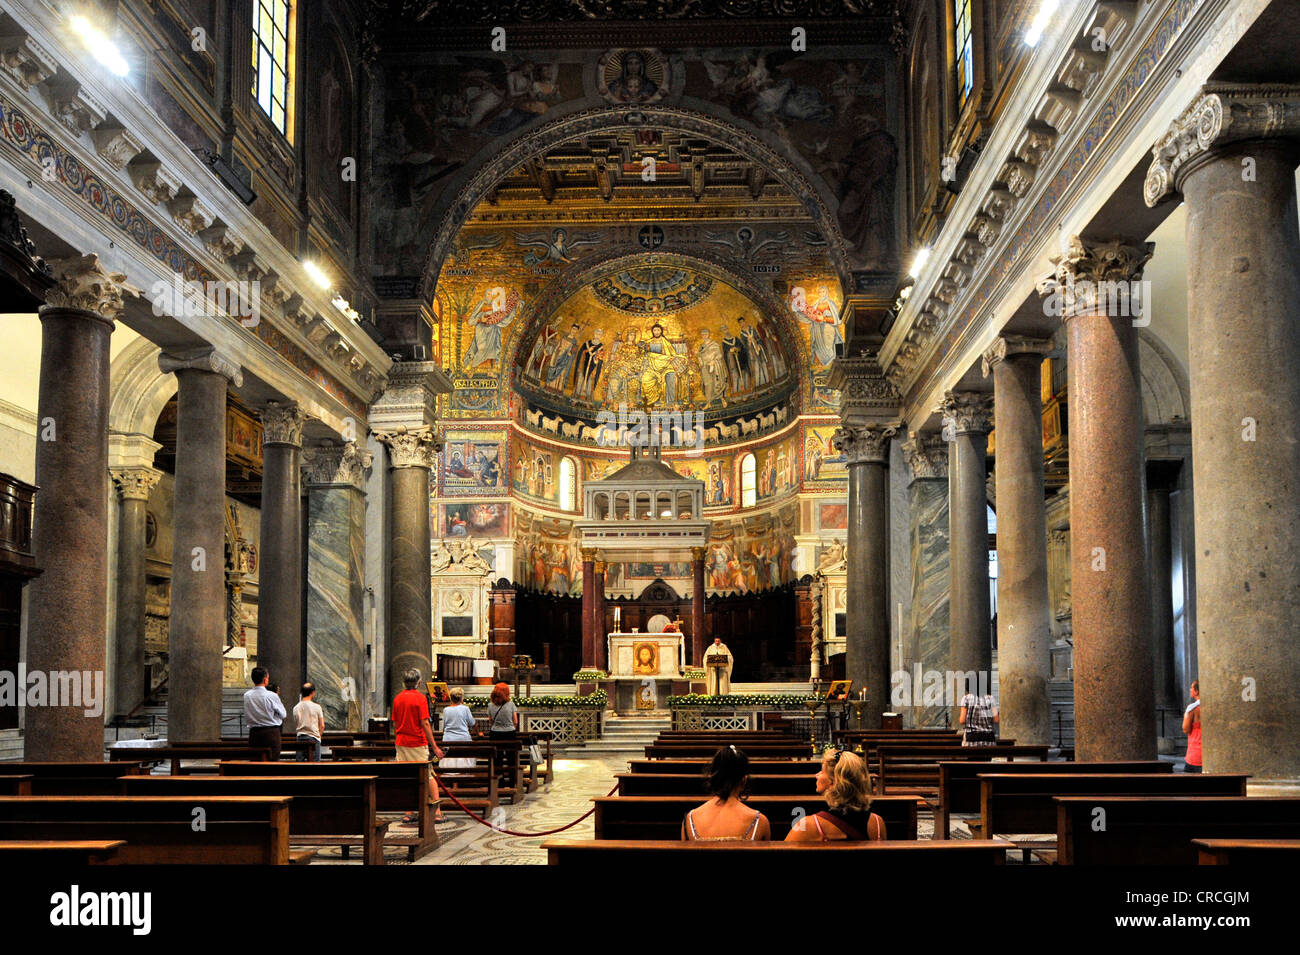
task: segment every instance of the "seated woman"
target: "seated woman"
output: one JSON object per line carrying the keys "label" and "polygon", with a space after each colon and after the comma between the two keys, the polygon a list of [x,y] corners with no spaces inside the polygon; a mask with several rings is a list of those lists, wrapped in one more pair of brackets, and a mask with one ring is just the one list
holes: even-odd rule
{"label": "seated woman", "polygon": [[766,841],[772,839],[769,821],[762,813],[747,807],[739,798],[749,777],[749,759],[743,752],[732,745],[720,749],[713,758],[706,776],[706,786],[714,798],[687,813],[682,825],[682,839],[686,841]]}
{"label": "seated woman", "polygon": [[471,732],[476,722],[468,706],[464,705],[464,689],[457,687],[450,690],[449,694],[451,705],[445,707],[442,713],[443,727],[442,742],[472,742]]}
{"label": "seated woman", "polygon": [[885,826],[880,816],[870,812],[871,794],[870,774],[863,759],[852,752],[829,749],[824,752],[821,768],[816,778],[816,791],[827,799],[828,811],[819,812],[793,826],[785,842],[873,841],[885,839]]}

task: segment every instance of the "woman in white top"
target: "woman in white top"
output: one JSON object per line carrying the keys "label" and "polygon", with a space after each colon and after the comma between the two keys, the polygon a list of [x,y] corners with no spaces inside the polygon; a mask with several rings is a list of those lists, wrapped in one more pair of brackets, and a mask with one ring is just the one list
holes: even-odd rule
{"label": "woman in white top", "polygon": [[471,732],[476,722],[469,708],[463,704],[464,690],[458,687],[450,690],[451,705],[446,707],[442,713],[443,727],[442,742],[472,742]]}
{"label": "woman in white top", "polygon": [[721,749],[714,756],[706,777],[706,785],[714,798],[687,813],[682,825],[682,840],[689,841],[766,841],[772,839],[769,821],[762,813],[745,805],[740,797],[749,776],[749,760],[743,752],[732,745]]}

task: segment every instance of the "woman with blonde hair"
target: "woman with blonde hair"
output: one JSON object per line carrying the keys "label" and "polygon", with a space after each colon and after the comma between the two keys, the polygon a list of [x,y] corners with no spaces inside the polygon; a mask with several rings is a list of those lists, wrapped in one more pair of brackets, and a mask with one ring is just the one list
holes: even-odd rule
{"label": "woman with blonde hair", "polygon": [[853,752],[827,748],[823,756],[821,768],[816,777],[816,791],[825,797],[829,809],[799,821],[793,826],[785,842],[876,841],[886,839],[885,826],[880,816],[870,812],[871,796],[871,778],[865,761]]}

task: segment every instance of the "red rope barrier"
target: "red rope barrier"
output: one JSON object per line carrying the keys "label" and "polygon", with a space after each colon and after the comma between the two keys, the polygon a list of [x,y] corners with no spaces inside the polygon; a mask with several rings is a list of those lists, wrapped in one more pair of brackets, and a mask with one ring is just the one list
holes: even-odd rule
{"label": "red rope barrier", "polygon": [[[558,828],[537,832],[523,832],[503,828],[499,828],[474,812],[462,803],[445,784],[437,773],[433,771],[432,776],[438,781],[440,788],[440,793],[447,796],[458,807],[472,819],[481,824],[496,831],[509,835],[521,837],[537,837],[551,835],[562,832],[575,826],[593,814],[595,810],[594,806],[580,817],[572,822]],[[613,796],[618,790],[617,784],[606,796]]]}

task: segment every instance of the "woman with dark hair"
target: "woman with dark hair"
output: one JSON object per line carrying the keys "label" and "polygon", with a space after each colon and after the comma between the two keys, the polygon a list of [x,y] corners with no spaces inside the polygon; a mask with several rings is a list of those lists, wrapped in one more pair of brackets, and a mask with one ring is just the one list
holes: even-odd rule
{"label": "woman with dark hair", "polygon": [[766,841],[772,839],[769,821],[763,814],[746,806],[740,797],[749,776],[749,759],[732,744],[717,751],[711,762],[705,778],[706,786],[714,798],[687,813],[682,825],[682,840],[687,841]]}
{"label": "woman with dark hair", "polygon": [[875,841],[885,839],[885,826],[880,816],[870,812],[871,794],[871,777],[865,761],[854,753],[835,749],[828,749],[824,752],[821,768],[816,778],[817,792],[825,797],[828,808],[793,826],[785,842]]}

